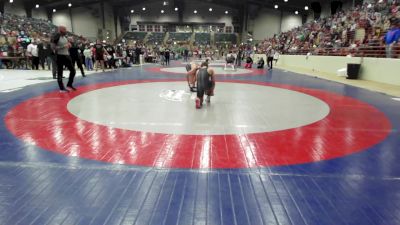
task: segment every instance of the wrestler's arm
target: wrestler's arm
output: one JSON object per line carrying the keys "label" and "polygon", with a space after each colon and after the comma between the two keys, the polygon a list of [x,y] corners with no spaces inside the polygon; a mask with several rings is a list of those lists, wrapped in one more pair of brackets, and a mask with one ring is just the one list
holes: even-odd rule
{"label": "wrestler's arm", "polygon": [[209,73],[211,77],[211,81],[214,82],[215,82],[215,75],[214,77],[215,73],[214,70],[212,68],[208,68],[208,73]]}
{"label": "wrestler's arm", "polygon": [[197,70],[198,69],[196,64],[191,64],[191,70],[187,72],[189,73],[187,74],[196,74]]}

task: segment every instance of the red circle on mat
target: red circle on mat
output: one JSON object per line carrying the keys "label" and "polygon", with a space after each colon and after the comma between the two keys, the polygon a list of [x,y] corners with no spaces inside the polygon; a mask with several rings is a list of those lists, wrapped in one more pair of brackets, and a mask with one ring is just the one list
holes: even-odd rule
{"label": "red circle on mat", "polygon": [[150,82],[167,82],[173,80],[144,80],[140,81],[111,82],[79,87],[78,91],[67,94],[55,92],[49,93],[33,98],[21,103],[8,112],[5,118],[6,125],[11,132],[22,140],[36,145],[46,150],[70,156],[113,163],[166,168],[248,168],[307,163],[331,159],[362,151],[384,140],[391,131],[391,124],[385,115],[373,106],[352,98],[320,90],[297,87],[293,86],[242,81],[227,81],[229,82],[262,85],[276,87],[301,92],[319,98],[330,106],[330,112],[328,116],[317,122],[301,127],[280,131],[251,134],[231,135],[176,135],[125,130],[92,123],[76,117],[67,110],[67,103],[73,98],[81,94],[98,89],[121,85]]}
{"label": "red circle on mat", "polygon": [[[235,76],[253,76],[266,75],[267,72],[263,69],[256,69],[252,68],[254,69],[246,69],[252,71],[248,73],[243,73],[237,74],[229,73],[229,71],[228,70],[226,74],[216,74],[218,78],[218,76],[224,76],[228,77]],[[168,74],[182,75],[186,75],[185,73],[181,73],[168,71],[163,71],[161,70],[166,68],[155,67],[150,67],[152,68],[146,68],[145,70],[149,72],[155,73]],[[167,68],[169,67],[165,67]]]}

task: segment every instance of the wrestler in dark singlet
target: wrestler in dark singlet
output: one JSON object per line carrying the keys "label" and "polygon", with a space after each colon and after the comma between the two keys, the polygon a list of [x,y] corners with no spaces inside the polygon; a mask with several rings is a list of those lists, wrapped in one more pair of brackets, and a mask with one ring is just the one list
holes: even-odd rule
{"label": "wrestler in dark singlet", "polygon": [[197,73],[197,93],[196,104],[196,108],[201,108],[203,101],[203,100],[204,95],[208,95],[206,100],[208,104],[210,101],[210,96],[213,96],[213,91],[215,86],[215,82],[213,77],[214,73],[214,71],[213,70],[208,68],[208,64],[209,63],[206,62],[202,63],[200,68]]}

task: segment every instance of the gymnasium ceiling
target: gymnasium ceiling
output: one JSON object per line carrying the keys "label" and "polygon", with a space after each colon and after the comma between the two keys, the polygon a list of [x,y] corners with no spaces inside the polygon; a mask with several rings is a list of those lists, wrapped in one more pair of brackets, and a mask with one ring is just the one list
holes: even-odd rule
{"label": "gymnasium ceiling", "polygon": [[[287,2],[284,0],[185,0],[186,4],[188,1],[194,4],[197,2],[207,2],[218,5],[225,6],[229,9],[243,9],[247,5],[248,7],[267,8],[274,8],[275,5],[278,5],[280,10],[289,11],[303,11],[306,5],[310,7],[311,3],[316,1],[323,2],[331,2],[328,0],[287,0]],[[50,9],[54,8],[59,9],[68,8],[68,3],[72,3],[72,7],[82,6],[101,2],[101,0],[35,0],[25,0],[25,2],[29,2],[33,6],[34,4],[38,4],[42,7]],[[130,7],[157,2],[161,3],[162,5],[164,1],[168,2],[168,5],[177,5],[181,3],[179,2],[184,0],[102,0],[108,3],[117,8]],[[342,2],[349,1],[351,0],[342,0]]]}

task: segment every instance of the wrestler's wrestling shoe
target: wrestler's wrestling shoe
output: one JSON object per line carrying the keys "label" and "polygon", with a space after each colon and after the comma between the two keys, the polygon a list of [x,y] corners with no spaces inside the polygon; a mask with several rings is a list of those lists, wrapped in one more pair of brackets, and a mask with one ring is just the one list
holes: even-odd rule
{"label": "wrestler's wrestling shoe", "polygon": [[198,98],[196,98],[195,102],[197,110],[198,109],[202,108],[201,107],[201,100]]}

